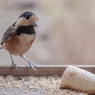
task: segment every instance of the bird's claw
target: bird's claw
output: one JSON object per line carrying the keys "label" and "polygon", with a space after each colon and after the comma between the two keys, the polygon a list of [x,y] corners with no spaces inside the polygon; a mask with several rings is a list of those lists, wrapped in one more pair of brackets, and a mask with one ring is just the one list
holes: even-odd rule
{"label": "bird's claw", "polygon": [[30,66],[33,70],[37,71],[38,70],[33,67],[35,66],[36,68],[36,65],[34,63],[30,62],[28,62],[28,68],[30,68]]}
{"label": "bird's claw", "polygon": [[17,71],[17,66],[13,61],[12,63],[12,67],[16,69]]}

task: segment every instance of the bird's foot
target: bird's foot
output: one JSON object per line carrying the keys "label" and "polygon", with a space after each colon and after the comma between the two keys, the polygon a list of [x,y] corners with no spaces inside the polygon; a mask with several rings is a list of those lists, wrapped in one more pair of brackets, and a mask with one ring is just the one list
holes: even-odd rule
{"label": "bird's foot", "polygon": [[17,66],[13,61],[12,63],[12,67],[16,69],[17,71]]}
{"label": "bird's foot", "polygon": [[28,62],[28,68],[30,68],[30,66],[33,70],[37,71],[38,70],[34,68],[35,65],[35,67],[37,66],[33,63],[29,61]]}

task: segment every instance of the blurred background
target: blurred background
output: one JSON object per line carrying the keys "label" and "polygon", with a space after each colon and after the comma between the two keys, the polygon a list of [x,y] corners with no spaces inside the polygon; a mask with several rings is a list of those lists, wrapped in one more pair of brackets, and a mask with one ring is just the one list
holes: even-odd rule
{"label": "blurred background", "polygon": [[[70,64],[75,65],[79,65],[86,64],[91,65],[95,64],[95,0],[0,0],[0,41],[1,39],[3,34],[10,25],[14,23],[21,14],[26,11],[30,11],[35,13],[38,17],[39,19],[37,25],[38,23],[38,27],[34,29],[36,29],[37,37],[32,46],[25,55],[26,55],[26,57],[34,63],[36,64],[43,65],[66,65]],[[11,63],[11,61],[9,53],[5,50],[0,50],[0,64],[3,65],[10,65]],[[27,62],[23,59],[17,56],[13,56],[14,60],[14,61],[17,65],[22,64],[27,64]]]}

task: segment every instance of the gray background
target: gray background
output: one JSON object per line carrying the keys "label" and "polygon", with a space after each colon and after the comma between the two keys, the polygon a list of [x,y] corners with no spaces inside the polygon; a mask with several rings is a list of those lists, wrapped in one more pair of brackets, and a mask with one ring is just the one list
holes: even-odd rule
{"label": "gray background", "polygon": [[[32,46],[26,54],[25,54],[27,58],[36,64],[43,65],[41,64],[48,65],[53,64],[57,65],[70,64],[95,64],[95,1],[93,0],[0,0],[0,41],[1,39],[3,34],[10,25],[14,23],[21,14],[26,11],[31,11],[35,13],[38,17],[39,18],[38,22],[38,26],[36,29],[37,37]],[[5,50],[0,50],[0,64],[3,65],[9,65],[11,64],[11,60],[9,55],[7,51]],[[17,56],[14,56],[14,60],[16,64],[27,64],[27,62],[21,58]]]}

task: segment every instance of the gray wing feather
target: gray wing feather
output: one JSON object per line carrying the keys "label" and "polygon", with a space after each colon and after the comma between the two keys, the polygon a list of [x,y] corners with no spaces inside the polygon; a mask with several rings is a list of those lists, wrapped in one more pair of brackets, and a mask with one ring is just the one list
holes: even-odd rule
{"label": "gray wing feather", "polygon": [[2,45],[4,41],[5,42],[7,39],[8,41],[8,37],[9,38],[13,35],[14,35],[15,28],[9,28],[4,34],[1,41],[1,43]]}

